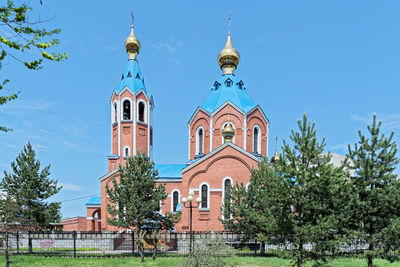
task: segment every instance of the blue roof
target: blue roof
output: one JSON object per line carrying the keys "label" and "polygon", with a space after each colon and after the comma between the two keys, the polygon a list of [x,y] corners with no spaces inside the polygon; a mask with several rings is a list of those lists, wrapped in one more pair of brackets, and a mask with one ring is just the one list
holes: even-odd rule
{"label": "blue roof", "polygon": [[[248,94],[244,85],[242,81],[238,79],[235,75],[231,74],[227,74],[222,76],[219,80],[215,82],[210,94],[206,100],[201,107],[208,112],[211,113],[213,112],[226,102],[229,101],[238,107],[244,112],[248,112],[256,106]],[[228,85],[230,81],[230,87]]]}
{"label": "blue roof", "polygon": [[119,93],[126,87],[128,87],[132,92],[136,93],[142,89],[147,93],[145,87],[144,82],[144,78],[141,73],[138,62],[137,60],[130,59],[132,60],[128,60],[125,70],[122,74],[122,77],[118,88],[115,92]]}
{"label": "blue roof", "polygon": [[187,166],[186,164],[156,164],[155,166],[158,170],[159,174],[157,178],[160,179],[181,179],[182,177],[181,170]]}
{"label": "blue roof", "polygon": [[101,197],[95,196],[97,197],[91,197],[87,203],[85,204],[88,205],[101,205]]}

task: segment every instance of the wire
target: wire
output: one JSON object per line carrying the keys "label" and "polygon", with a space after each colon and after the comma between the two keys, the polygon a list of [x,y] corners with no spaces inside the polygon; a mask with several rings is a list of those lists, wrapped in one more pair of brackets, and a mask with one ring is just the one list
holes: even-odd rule
{"label": "wire", "polygon": [[64,201],[57,201],[61,203],[73,201],[86,198],[95,196],[99,196],[99,194],[93,194],[95,195],[90,195],[76,198],[72,199],[62,200]]}

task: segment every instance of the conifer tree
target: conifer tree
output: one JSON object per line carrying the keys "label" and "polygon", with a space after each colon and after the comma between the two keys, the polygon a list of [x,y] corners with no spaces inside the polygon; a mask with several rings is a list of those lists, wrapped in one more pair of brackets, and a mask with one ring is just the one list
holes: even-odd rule
{"label": "conifer tree", "polygon": [[[291,211],[288,212],[286,203],[282,223],[276,225],[276,232],[281,236],[286,236],[286,240],[292,245],[293,250],[288,250],[286,255],[294,260],[297,266],[302,266],[307,260],[312,260],[318,263],[327,261],[330,255],[334,254],[338,249],[343,232],[343,226],[348,220],[346,211],[348,200],[348,186],[345,179],[345,173],[343,167],[336,168],[331,164],[331,154],[322,155],[325,145],[325,139],[319,142],[316,134],[315,123],[309,123],[305,113],[303,119],[298,121],[299,132],[292,130],[290,138],[293,144],[291,146],[283,140],[283,154],[275,164],[278,175],[282,177],[283,183],[287,184],[289,189],[284,201],[289,201]],[[306,245],[313,245],[307,249]]]}
{"label": "conifer tree", "polygon": [[231,200],[229,205],[225,205],[224,210],[224,218],[222,221],[229,229],[237,233],[241,233],[246,240],[254,238],[274,244],[278,245],[284,242],[285,235],[282,240],[279,229],[282,226],[287,224],[286,219],[291,212],[290,207],[290,202],[287,195],[289,189],[287,184],[281,177],[277,175],[274,167],[267,158],[263,158],[258,164],[258,168],[251,171],[250,182],[247,188],[242,184],[236,184],[231,190]]}
{"label": "conifer tree", "polygon": [[[125,166],[119,166],[119,179],[112,178],[112,186],[106,186],[106,191],[109,197],[108,199],[107,210],[110,215],[106,221],[111,225],[132,230],[136,232],[136,236],[142,236],[145,229],[173,229],[174,223],[178,220],[178,216],[170,213],[164,215],[160,213],[160,204],[168,195],[165,191],[165,184],[156,184],[156,178],[159,171],[155,168],[154,163],[149,160],[146,155],[138,151],[137,155],[128,158]],[[138,239],[140,253],[142,262],[144,261],[143,246],[141,238]]]}
{"label": "conifer tree", "polygon": [[349,225],[356,231],[356,236],[361,242],[368,244],[368,250],[365,254],[369,267],[373,267],[373,258],[378,257],[396,261],[399,257],[400,247],[400,183],[397,176],[394,172],[399,160],[396,155],[397,151],[397,145],[393,139],[394,133],[392,132],[388,137],[381,133],[381,122],[377,123],[375,114],[374,113],[372,124],[367,126],[368,132],[367,136],[363,134],[359,130],[359,140],[352,149],[349,144],[348,151],[348,156],[351,160],[350,168],[354,170],[351,178],[353,194],[352,208],[353,224]]}
{"label": "conifer tree", "polygon": [[36,159],[35,152],[30,143],[28,142],[16,159],[16,161],[11,163],[12,173],[4,172],[4,176],[0,182],[0,188],[3,193],[9,199],[13,199],[19,208],[17,219],[16,223],[27,223],[41,227],[47,226],[51,223],[58,221],[61,217],[60,212],[60,202],[53,202],[49,203],[48,199],[60,191],[62,187],[57,185],[57,180],[49,178],[50,174],[50,164],[40,171],[40,161]]}

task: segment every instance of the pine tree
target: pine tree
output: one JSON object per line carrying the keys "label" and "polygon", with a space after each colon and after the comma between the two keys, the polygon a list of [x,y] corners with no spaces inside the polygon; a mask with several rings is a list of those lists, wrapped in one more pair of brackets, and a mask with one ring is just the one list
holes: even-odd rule
{"label": "pine tree", "polygon": [[[154,163],[149,160],[145,154],[138,152],[135,156],[127,159],[125,166],[119,166],[119,179],[112,178],[112,186],[106,186],[106,191],[109,197],[108,199],[107,210],[111,217],[107,217],[107,222],[111,225],[133,230],[137,236],[142,235],[144,229],[173,229],[174,224],[179,217],[170,213],[164,215],[160,213],[160,205],[168,195],[165,191],[165,184],[156,184],[156,178],[159,171],[155,168]],[[139,237],[139,251],[143,263],[144,259],[142,241]]]}
{"label": "pine tree", "polygon": [[373,258],[378,257],[393,260],[398,259],[400,250],[400,183],[397,176],[394,172],[399,160],[396,155],[397,151],[397,145],[393,139],[394,133],[392,132],[388,137],[380,133],[381,127],[381,122],[377,123],[375,114],[374,113],[372,124],[367,127],[368,131],[368,136],[363,135],[359,130],[359,141],[355,144],[353,149],[349,144],[348,151],[348,156],[351,160],[350,168],[354,171],[351,181],[353,185],[352,212],[354,219],[354,223],[349,226],[356,231],[358,237],[361,242],[365,242],[368,246],[368,250],[365,254],[368,262],[368,266],[372,267],[373,262]]}
{"label": "pine tree", "polygon": [[[337,168],[331,164],[331,154],[323,155],[325,140],[318,142],[314,123],[309,123],[307,117],[304,113],[303,119],[298,121],[299,133],[292,130],[290,138],[293,144],[292,146],[283,141],[283,154],[275,164],[278,175],[282,178],[282,182],[288,185],[289,189],[285,200],[290,202],[290,213],[287,209],[287,202],[284,206],[285,208],[281,224],[276,224],[276,232],[282,236],[286,236],[286,240],[292,245],[293,250],[287,250],[287,256],[293,259],[297,266],[302,266],[307,260],[313,260],[317,263],[329,259],[328,255],[334,254],[339,247],[340,239],[343,235],[343,226],[347,221],[347,214],[348,188],[343,167]],[[311,249],[305,248],[308,244],[312,245]]]}
{"label": "pine tree", "polygon": [[61,186],[57,186],[57,180],[49,178],[50,174],[50,164],[40,171],[40,162],[36,159],[35,152],[29,142],[15,160],[17,161],[11,163],[12,173],[4,172],[4,176],[0,183],[0,188],[7,197],[15,201],[20,209],[17,222],[26,224],[27,223],[41,227],[47,226],[51,223],[60,219],[60,202],[50,202],[46,201],[61,190]]}

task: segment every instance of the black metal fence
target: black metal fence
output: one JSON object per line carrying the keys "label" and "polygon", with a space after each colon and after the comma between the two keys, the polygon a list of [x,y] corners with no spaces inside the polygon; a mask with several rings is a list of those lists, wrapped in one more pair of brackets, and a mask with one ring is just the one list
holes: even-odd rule
{"label": "black metal fence", "polygon": [[[60,256],[69,256],[73,257],[84,256],[136,255],[138,252],[138,236],[133,232],[83,232],[73,231],[69,232],[51,231],[45,232],[17,232],[9,234],[9,245],[11,252],[19,254],[34,254]],[[278,245],[264,244],[255,239],[253,240],[244,240],[243,235],[226,232],[193,232],[193,247],[211,239],[219,238],[226,244],[230,245],[236,249],[237,253],[251,254],[266,253],[272,254],[278,250],[290,250],[294,248],[288,243]],[[150,233],[143,238],[144,252],[153,252],[156,248],[158,253],[165,253],[186,254],[190,252],[190,236],[189,232],[163,232],[156,242]],[[354,242],[354,244],[341,246],[340,251],[344,253],[354,253],[361,252],[366,249],[366,245],[359,242]],[[5,246],[4,241],[4,233],[0,232],[0,249]],[[312,244],[305,244],[305,250],[312,250]]]}

